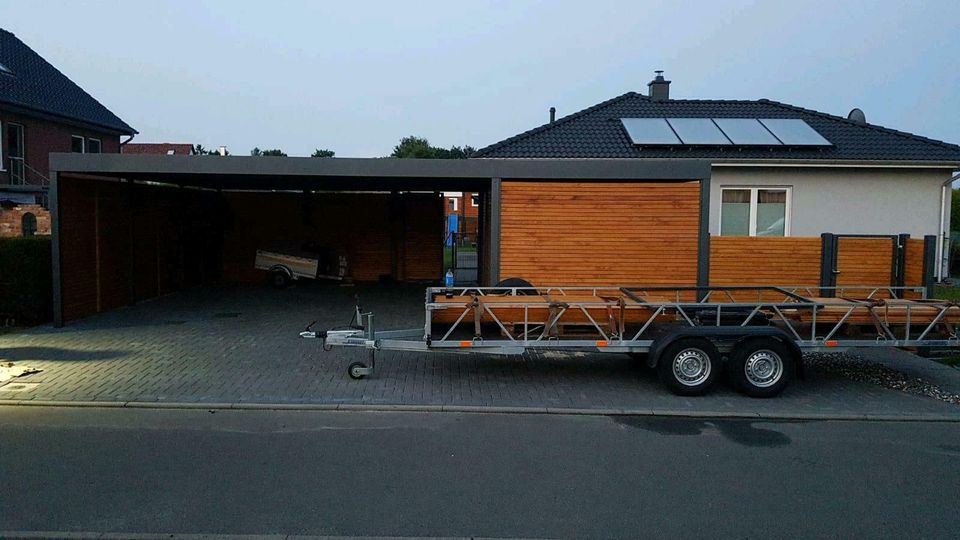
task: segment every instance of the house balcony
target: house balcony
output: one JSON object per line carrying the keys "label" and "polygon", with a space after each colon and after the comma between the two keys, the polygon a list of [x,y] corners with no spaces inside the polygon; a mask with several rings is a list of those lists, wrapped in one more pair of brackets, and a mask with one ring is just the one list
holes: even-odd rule
{"label": "house balcony", "polygon": [[25,160],[18,158],[6,158],[4,161],[4,170],[0,171],[0,190],[9,191],[36,192],[45,192],[49,186],[49,179],[37,170],[29,165]]}

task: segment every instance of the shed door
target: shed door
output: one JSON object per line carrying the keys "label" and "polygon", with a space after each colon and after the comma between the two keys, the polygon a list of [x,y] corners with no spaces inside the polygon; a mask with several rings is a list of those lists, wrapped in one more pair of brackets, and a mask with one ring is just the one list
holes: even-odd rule
{"label": "shed door", "polygon": [[665,182],[624,183],[503,181],[501,205],[500,278],[520,277],[536,285],[632,285],[637,286],[680,285],[691,286],[696,285],[700,182],[669,183]]}

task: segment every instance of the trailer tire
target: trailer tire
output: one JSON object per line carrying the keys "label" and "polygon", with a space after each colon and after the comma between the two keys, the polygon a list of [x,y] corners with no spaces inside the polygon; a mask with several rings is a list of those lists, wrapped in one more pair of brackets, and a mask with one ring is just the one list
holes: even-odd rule
{"label": "trailer tire", "polygon": [[736,390],[751,397],[764,398],[777,396],[788,385],[796,370],[795,352],[780,340],[769,338],[755,338],[740,343],[734,348],[728,363],[728,372]]}
{"label": "trailer tire", "polygon": [[286,269],[279,267],[271,270],[269,276],[270,283],[276,288],[281,289],[288,287],[291,281],[291,277]]}
{"label": "trailer tire", "polygon": [[721,370],[720,355],[716,347],[707,339],[695,337],[690,337],[677,340],[670,344],[660,353],[657,365],[659,377],[672,393],[679,395],[688,396],[696,396],[705,394],[714,384]]}
{"label": "trailer tire", "polygon": [[348,374],[352,379],[357,380],[363,379],[367,375],[359,371],[359,370],[368,368],[367,366],[360,362],[354,362],[349,365],[348,370]]}

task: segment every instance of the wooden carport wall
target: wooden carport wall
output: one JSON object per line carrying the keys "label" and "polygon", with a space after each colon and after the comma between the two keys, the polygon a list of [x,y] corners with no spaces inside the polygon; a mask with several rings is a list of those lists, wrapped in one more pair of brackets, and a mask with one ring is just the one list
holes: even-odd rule
{"label": "wooden carport wall", "polygon": [[[589,160],[509,160],[489,159],[449,160],[316,158],[211,157],[179,156],[51,154],[50,204],[53,223],[53,268],[54,318],[57,325],[63,325],[63,262],[61,258],[60,204],[58,174],[66,173],[153,182],[212,189],[227,188],[242,190],[261,189],[300,191],[312,189],[354,191],[477,191],[490,193],[488,226],[492,232],[499,230],[500,201],[498,179],[576,181],[702,181],[707,189],[710,175],[710,162],[702,160],[647,160],[641,161],[593,159]],[[499,234],[491,234],[482,249],[488,253],[489,270],[484,279],[488,285],[499,280]],[[709,240],[706,234],[706,217],[701,217],[698,265],[698,284],[705,285]],[[701,189],[701,214],[708,212],[708,204],[704,198],[709,191]]]}

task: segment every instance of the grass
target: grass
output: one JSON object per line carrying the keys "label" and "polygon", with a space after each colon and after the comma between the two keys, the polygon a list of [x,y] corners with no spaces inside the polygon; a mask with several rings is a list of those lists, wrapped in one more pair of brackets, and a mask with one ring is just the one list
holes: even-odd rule
{"label": "grass", "polygon": [[934,289],[934,298],[951,301],[960,302],[960,287],[941,285],[936,285]]}

